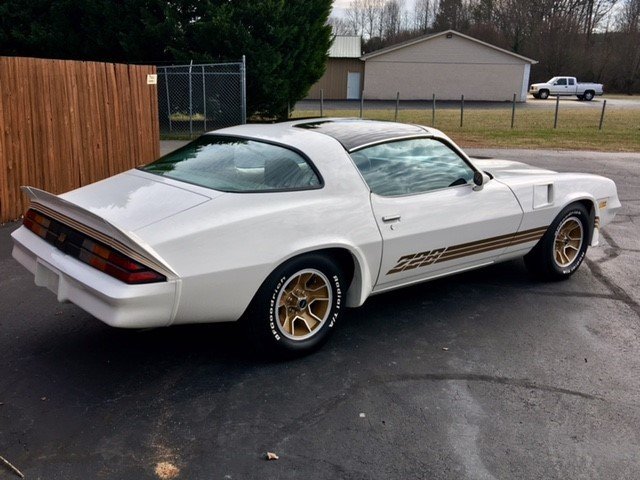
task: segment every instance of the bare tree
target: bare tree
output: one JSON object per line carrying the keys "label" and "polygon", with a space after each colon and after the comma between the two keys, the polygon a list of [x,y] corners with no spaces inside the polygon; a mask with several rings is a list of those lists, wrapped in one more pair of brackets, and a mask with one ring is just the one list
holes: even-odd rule
{"label": "bare tree", "polygon": [[413,23],[414,29],[421,33],[427,33],[433,22],[434,17],[433,8],[434,4],[437,4],[436,0],[415,0],[413,18]]}
{"label": "bare tree", "polygon": [[351,24],[344,18],[332,16],[328,20],[328,24],[332,27],[332,31],[334,35],[359,35],[358,31],[353,29]]}
{"label": "bare tree", "polygon": [[628,33],[638,33],[640,30],[640,0],[626,0],[623,4],[617,17],[618,26],[620,31]]}
{"label": "bare tree", "polygon": [[366,40],[374,36],[382,36],[382,31],[381,20],[385,4],[385,0],[352,0],[349,7],[346,12],[347,20],[351,31],[363,36]]}
{"label": "bare tree", "polygon": [[532,81],[563,73],[576,75],[587,80],[597,80],[610,85],[613,90],[640,91],[640,0],[409,0],[406,8],[403,0],[352,0],[345,19],[346,27],[339,22],[331,23],[337,33],[362,34],[365,40],[364,50],[371,51],[433,31],[441,31],[451,28],[539,61],[532,69]]}
{"label": "bare tree", "polygon": [[452,29],[460,31],[464,30],[468,27],[469,19],[467,6],[463,0],[440,0],[437,13],[434,20],[434,28],[437,30],[443,30]]}
{"label": "bare tree", "polygon": [[352,0],[349,7],[346,11],[346,21],[349,30],[351,34],[356,35],[363,35],[364,27],[364,0]]}
{"label": "bare tree", "polygon": [[384,4],[380,20],[382,37],[391,41],[399,35],[402,25],[403,13],[401,4],[399,0],[389,0]]}
{"label": "bare tree", "polygon": [[640,88],[640,0],[626,0],[622,7],[617,19],[621,33],[625,36],[626,49],[625,54],[621,56],[621,72],[623,76],[623,88],[626,93],[632,93],[635,84],[635,88]]}
{"label": "bare tree", "polygon": [[365,36],[370,39],[374,36],[382,37],[382,18],[385,4],[384,0],[363,0],[365,7]]}

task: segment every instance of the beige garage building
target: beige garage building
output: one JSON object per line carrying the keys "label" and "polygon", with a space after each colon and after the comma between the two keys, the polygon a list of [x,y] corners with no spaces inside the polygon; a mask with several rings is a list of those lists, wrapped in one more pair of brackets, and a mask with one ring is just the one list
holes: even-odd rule
{"label": "beige garage building", "polygon": [[318,82],[311,87],[307,96],[308,99],[320,99],[322,94],[324,99],[359,99],[362,89],[363,81],[364,63],[360,58],[362,54],[362,41],[360,36],[335,36],[329,52],[325,72]]}
{"label": "beige garage building", "polygon": [[390,100],[396,98],[396,92],[400,92],[401,99],[430,99],[434,93],[439,100],[456,100],[463,95],[467,100],[502,101],[511,100],[515,92],[517,101],[526,102],[530,68],[536,61],[451,30],[443,32],[418,38],[364,55],[364,94],[366,99]]}

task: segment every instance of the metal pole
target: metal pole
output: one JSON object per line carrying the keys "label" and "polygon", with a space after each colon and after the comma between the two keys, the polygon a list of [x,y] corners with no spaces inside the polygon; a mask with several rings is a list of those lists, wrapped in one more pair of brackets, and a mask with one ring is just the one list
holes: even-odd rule
{"label": "metal pole", "polygon": [[432,100],[432,119],[431,126],[434,127],[435,127],[435,121],[436,103],[436,97],[435,93],[433,93]]}
{"label": "metal pole", "polygon": [[602,130],[604,117],[605,113],[606,103],[608,101],[604,100],[600,118],[599,126],[599,130]]}
{"label": "metal pole", "polygon": [[398,118],[399,100],[399,90],[397,93],[396,99],[395,112],[394,121],[397,122]]}
{"label": "metal pole", "polygon": [[363,117],[364,96],[364,90],[361,91],[360,111],[359,118],[362,119]]}
{"label": "metal pole", "polygon": [[512,106],[511,125],[511,129],[515,128],[514,127],[515,116],[516,100],[516,93],[514,93],[513,96]]}
{"label": "metal pole", "polygon": [[556,95],[555,118],[554,116],[554,127],[552,128],[556,129],[557,127],[558,114],[559,106],[559,95]]}
{"label": "metal pole", "polygon": [[193,135],[193,125],[192,120],[193,116],[192,93],[192,70],[193,60],[191,60],[189,68],[189,119],[190,137],[194,136]]}
{"label": "metal pole", "polygon": [[288,101],[287,108],[287,119],[291,118],[291,110],[290,101]]}
{"label": "metal pole", "polygon": [[460,128],[464,127],[463,126],[464,107],[464,95],[461,95],[461,104],[460,123]]}
{"label": "metal pole", "polygon": [[323,117],[323,106],[324,96],[323,89],[320,89],[320,117]]}
{"label": "metal pole", "polygon": [[167,111],[169,122],[169,132],[172,133],[172,122],[171,117],[170,100],[168,82],[169,77],[167,73],[167,67],[164,67],[165,87],[167,99]]}
{"label": "metal pole", "polygon": [[241,84],[242,82],[241,89],[241,120],[242,124],[246,124],[246,59],[245,55],[242,56],[241,73]]}
{"label": "metal pole", "polygon": [[203,103],[204,125],[204,130],[206,133],[207,129],[207,116],[206,93],[204,64],[202,67],[202,83]]}

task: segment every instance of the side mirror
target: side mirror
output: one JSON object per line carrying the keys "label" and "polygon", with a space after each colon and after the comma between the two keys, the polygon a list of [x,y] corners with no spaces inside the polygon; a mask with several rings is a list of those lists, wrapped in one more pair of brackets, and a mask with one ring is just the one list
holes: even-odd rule
{"label": "side mirror", "polygon": [[474,173],[474,177],[473,180],[475,185],[476,186],[472,188],[476,191],[479,191],[483,189],[484,186],[490,179],[489,175],[483,172],[477,171]]}

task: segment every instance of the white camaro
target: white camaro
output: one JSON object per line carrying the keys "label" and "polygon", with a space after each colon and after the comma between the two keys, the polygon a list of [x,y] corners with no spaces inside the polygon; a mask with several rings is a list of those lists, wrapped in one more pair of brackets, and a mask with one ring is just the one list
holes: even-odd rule
{"label": "white camaro", "polygon": [[523,256],[528,267],[541,278],[560,279],[569,277],[581,265],[588,245],[597,245],[599,229],[611,221],[620,205],[614,182],[596,175],[554,172],[507,160],[471,160],[446,135],[432,128],[395,123],[344,119],[316,119],[268,125],[244,125],[211,132],[150,164],[58,196],[26,186],[31,202],[22,226],[13,233],[13,256],[34,274],[36,285],[48,287],[62,301],[71,301],[109,325],[132,328],[167,326],[175,324],[245,320],[255,341],[281,355],[308,352],[325,342],[344,308],[361,306],[370,295]]}

